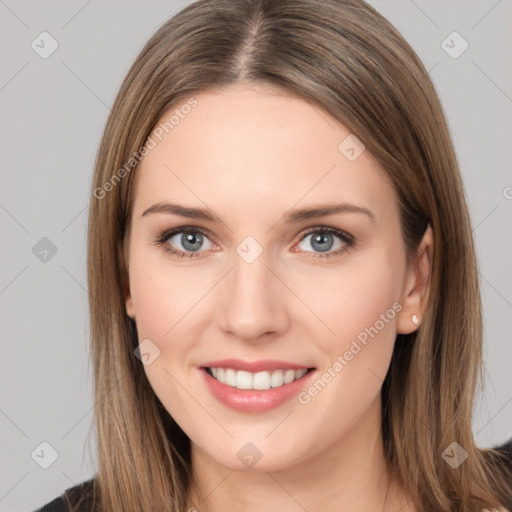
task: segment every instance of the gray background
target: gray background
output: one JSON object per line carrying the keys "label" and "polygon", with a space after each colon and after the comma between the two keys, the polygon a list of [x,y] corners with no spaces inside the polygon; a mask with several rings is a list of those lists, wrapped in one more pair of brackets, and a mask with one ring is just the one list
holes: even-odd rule
{"label": "gray background", "polygon": [[[88,318],[86,276],[86,230],[88,193],[96,149],[113,99],[130,64],[154,30],[189,1],[30,1],[0,0],[0,32],[2,56],[0,74],[1,185],[0,190],[1,259],[0,296],[2,341],[0,403],[1,452],[0,511],[30,511],[62,493],[67,488],[95,475],[95,431],[91,424],[93,408],[91,370],[88,364]],[[446,112],[465,183],[477,247],[485,317],[485,386],[475,409],[474,432],[478,445],[486,447],[500,443],[512,436],[511,331],[512,285],[511,281],[512,155],[512,1],[374,0],[370,2],[399,29],[421,57],[433,79]],[[48,59],[42,59],[30,45],[45,30],[60,44]],[[469,43],[469,48],[454,60],[440,45],[455,30]],[[46,440],[59,455],[47,470],[39,466],[49,462],[50,450],[39,447]],[[46,236],[57,249],[56,254],[40,252],[49,246]],[[460,41],[448,41],[454,51],[461,50]]]}

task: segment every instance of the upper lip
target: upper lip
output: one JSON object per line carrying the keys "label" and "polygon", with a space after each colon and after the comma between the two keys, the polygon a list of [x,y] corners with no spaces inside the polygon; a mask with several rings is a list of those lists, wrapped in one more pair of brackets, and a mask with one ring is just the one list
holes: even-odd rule
{"label": "upper lip", "polygon": [[202,367],[215,368],[228,368],[238,370],[242,370],[254,373],[255,372],[283,369],[285,370],[292,369],[296,370],[313,368],[311,366],[303,365],[294,363],[276,360],[270,360],[246,361],[238,359],[225,359],[223,360],[219,360],[207,362],[202,365]]}

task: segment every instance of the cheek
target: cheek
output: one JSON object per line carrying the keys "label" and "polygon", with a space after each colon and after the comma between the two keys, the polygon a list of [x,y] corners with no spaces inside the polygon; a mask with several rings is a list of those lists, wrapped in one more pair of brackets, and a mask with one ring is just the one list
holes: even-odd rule
{"label": "cheek", "polygon": [[[309,282],[302,290],[308,290],[308,304],[329,328],[331,333],[324,329],[326,335],[313,337],[324,356],[318,382],[301,396],[299,402],[312,405],[311,412],[317,408],[322,409],[323,404],[339,404],[340,408],[334,408],[332,413],[340,425],[347,427],[358,419],[378,396],[390,363],[396,337],[396,325],[398,314],[402,308],[399,302],[401,286],[400,278],[405,263],[397,251],[377,249],[346,260],[337,272],[330,272],[328,278],[317,283]],[[308,326],[314,325],[318,328],[318,320],[306,322]]]}
{"label": "cheek", "polygon": [[[321,337],[326,352],[330,353],[348,350],[352,340],[358,339],[364,343],[365,339],[382,339],[384,343],[393,343],[396,331],[395,327],[397,314],[401,307],[398,303],[401,287],[400,277],[403,272],[401,257],[390,250],[376,250],[354,253],[336,267],[327,270],[323,276],[316,272],[302,273],[295,289],[300,291],[300,296],[307,298],[307,304],[330,331],[331,336],[326,329],[321,328],[327,335]],[[308,315],[308,323],[313,322]]]}
{"label": "cheek", "polygon": [[[130,289],[136,313],[136,323],[139,342],[143,343],[147,339],[151,340],[150,349],[152,356],[151,364],[144,365],[144,371],[152,389],[170,415],[183,421],[184,412],[195,404],[182,385],[185,378],[184,370],[188,356],[196,338],[185,331],[194,318],[194,306],[206,291],[197,287],[192,281],[189,273],[173,271],[162,263],[163,258],[154,258],[154,252],[134,249],[130,266]],[[190,425],[184,424],[188,433],[192,429]],[[197,396],[198,390],[192,390],[192,395]]]}
{"label": "cheek", "polygon": [[366,412],[372,403],[379,399],[379,394],[391,360],[396,336],[396,323],[398,314],[402,307],[398,301],[400,287],[396,280],[400,270],[399,260],[394,264],[382,256],[367,264],[361,262],[343,270],[333,276],[323,294],[309,292],[308,299],[311,306],[334,333],[316,337],[318,347],[324,356],[317,381],[297,398],[311,416],[321,416],[328,413],[334,429],[349,430]]}
{"label": "cheek", "polygon": [[187,322],[187,315],[208,289],[208,283],[203,279],[198,281],[196,272],[188,270],[179,270],[177,263],[171,264],[165,255],[163,248],[145,247],[143,239],[134,237],[134,243],[130,253],[130,290],[136,314],[136,322],[140,340],[147,337],[154,340],[158,344],[166,338],[170,338],[174,329],[181,327],[180,322]]}

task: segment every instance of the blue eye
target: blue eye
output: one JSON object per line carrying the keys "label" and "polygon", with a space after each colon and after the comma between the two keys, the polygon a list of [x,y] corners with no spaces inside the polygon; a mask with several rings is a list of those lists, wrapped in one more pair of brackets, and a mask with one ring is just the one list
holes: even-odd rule
{"label": "blue eye", "polygon": [[[183,258],[191,258],[200,257],[200,251],[206,239],[210,244],[210,250],[213,245],[207,236],[205,232],[201,229],[188,226],[165,231],[158,236],[154,243],[159,246],[163,246],[165,251],[173,255]],[[339,229],[325,226],[310,228],[304,233],[299,243],[301,243],[310,236],[314,235],[309,243],[311,247],[315,248],[320,251],[309,257],[319,258],[324,258],[342,253],[355,246],[355,239],[347,233]],[[333,252],[326,252],[331,250],[334,244],[333,239],[338,238],[342,243],[340,248]],[[180,243],[183,249],[175,249],[173,245]]]}
{"label": "blue eye", "polygon": [[[340,254],[340,253],[344,252],[355,245],[355,241],[353,237],[341,230],[334,228],[323,226],[325,227],[319,227],[311,228],[306,231],[304,236],[301,240],[301,243],[309,237],[313,235],[308,245],[317,249],[321,253],[315,253],[312,257],[327,257]],[[340,246],[335,252],[326,252],[331,250],[334,244],[333,238],[337,238],[343,242],[340,249]]]}
{"label": "blue eye", "polygon": [[[165,245],[164,248],[167,252],[181,257],[192,258],[198,256],[197,252],[205,239],[209,240],[204,232],[196,228],[177,228],[163,233],[162,233],[156,241],[157,245]],[[182,246],[184,250],[177,250],[165,242],[171,242],[174,237]]]}

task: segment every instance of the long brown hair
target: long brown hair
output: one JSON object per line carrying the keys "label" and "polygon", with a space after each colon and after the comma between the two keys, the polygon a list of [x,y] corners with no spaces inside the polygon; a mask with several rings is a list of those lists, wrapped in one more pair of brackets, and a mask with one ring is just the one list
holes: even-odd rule
{"label": "long brown hair", "polygon": [[[398,194],[404,245],[411,258],[428,224],[433,228],[434,250],[429,289],[429,304],[420,328],[412,334],[397,336],[391,365],[382,387],[382,433],[391,475],[400,480],[418,508],[427,511],[470,511],[512,503],[511,477],[497,450],[477,448],[472,434],[471,423],[474,395],[482,379],[482,320],[477,268],[469,216],[457,163],[443,111],[428,72],[405,39],[381,14],[361,0],[199,0],[186,7],[159,28],[142,50],[123,81],[109,116],[97,156],[91,192],[88,240],[88,277],[91,323],[91,359],[94,368],[96,433],[98,441],[98,471],[94,488],[103,512],[154,510],[185,511],[190,472],[190,441],[157,399],[134,352],[139,342],[135,323],[126,314],[124,298],[127,280],[125,243],[129,234],[133,185],[140,153],[159,118],[171,108],[189,102],[197,93],[238,83],[261,84],[291,93],[325,110],[357,136],[385,170]],[[442,452],[455,441],[469,454],[459,468],[453,468],[442,459]]]}

